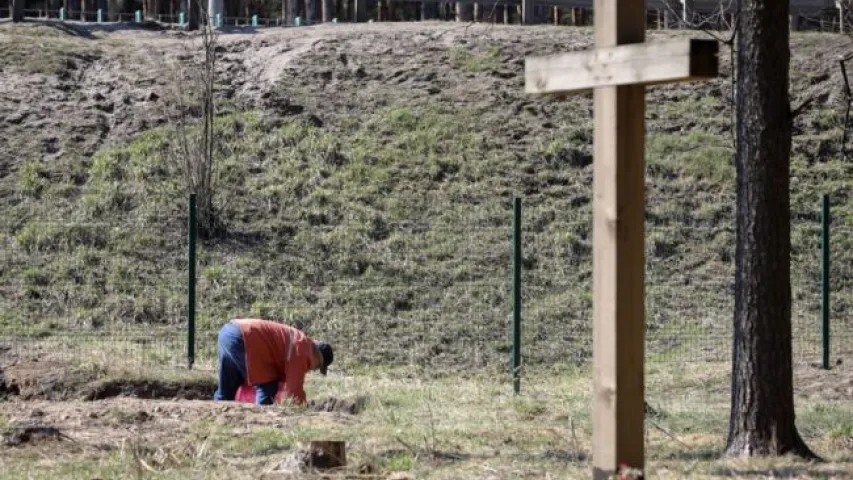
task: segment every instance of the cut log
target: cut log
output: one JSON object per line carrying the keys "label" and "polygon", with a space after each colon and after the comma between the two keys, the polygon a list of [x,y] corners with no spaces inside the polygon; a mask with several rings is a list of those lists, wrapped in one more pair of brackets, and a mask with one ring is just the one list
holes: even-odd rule
{"label": "cut log", "polygon": [[333,441],[326,440],[322,441],[310,441],[310,467],[318,469],[327,469],[338,468],[346,466],[346,449],[344,441]]}

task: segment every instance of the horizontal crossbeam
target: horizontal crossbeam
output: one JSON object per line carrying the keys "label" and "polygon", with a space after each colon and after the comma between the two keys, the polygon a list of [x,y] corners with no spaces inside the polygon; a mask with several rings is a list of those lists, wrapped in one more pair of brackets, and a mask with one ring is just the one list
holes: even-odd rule
{"label": "horizontal crossbeam", "polygon": [[719,63],[718,59],[719,43],[715,40],[695,39],[629,44],[543,57],[528,57],[525,62],[525,92],[530,93],[583,93],[599,87],[642,84],[647,85],[690,81],[710,78],[718,76]]}

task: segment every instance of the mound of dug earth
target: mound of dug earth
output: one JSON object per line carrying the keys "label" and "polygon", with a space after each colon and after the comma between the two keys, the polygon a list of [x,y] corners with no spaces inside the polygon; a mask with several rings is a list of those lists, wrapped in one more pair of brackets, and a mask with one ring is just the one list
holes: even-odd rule
{"label": "mound of dug earth", "polygon": [[70,437],[61,432],[58,428],[47,426],[27,426],[25,427],[15,427],[2,436],[2,445],[9,446],[18,446],[24,444],[40,443],[45,441],[66,440],[70,440]]}
{"label": "mound of dug earth", "polygon": [[70,368],[64,363],[34,360],[10,365],[0,370],[0,399],[14,397],[24,400],[49,400],[53,401],[74,400],[97,400],[120,396],[134,397],[148,399],[211,399],[216,386],[212,379],[201,379],[177,381],[173,380],[141,379],[113,379],[105,380],[96,372],[91,370]]}
{"label": "mound of dug earth", "polygon": [[359,396],[354,398],[349,399],[330,397],[322,399],[316,401],[312,400],[308,402],[308,406],[311,410],[319,412],[330,412],[345,413],[353,415],[359,414],[365,408],[367,401],[367,397]]}
{"label": "mound of dug earth", "polygon": [[199,380],[184,382],[149,380],[109,380],[88,385],[87,389],[83,391],[81,397],[85,400],[97,400],[121,396],[129,396],[146,399],[169,399],[202,400],[212,399],[216,386],[213,382]]}

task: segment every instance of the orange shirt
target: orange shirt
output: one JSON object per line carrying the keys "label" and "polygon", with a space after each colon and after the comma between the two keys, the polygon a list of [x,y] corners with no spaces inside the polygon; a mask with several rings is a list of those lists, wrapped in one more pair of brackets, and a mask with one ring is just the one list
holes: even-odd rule
{"label": "orange shirt", "polygon": [[285,383],[284,394],[303,404],[306,400],[303,386],[305,375],[310,370],[314,344],[312,339],[296,328],[269,320],[251,319],[235,319],[234,322],[241,328],[246,356],[247,382],[253,385],[271,382],[277,380]]}

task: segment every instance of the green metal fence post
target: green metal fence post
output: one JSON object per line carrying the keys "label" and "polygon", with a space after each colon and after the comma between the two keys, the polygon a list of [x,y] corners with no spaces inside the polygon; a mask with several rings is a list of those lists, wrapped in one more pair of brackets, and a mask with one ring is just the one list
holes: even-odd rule
{"label": "green metal fence post", "polygon": [[830,229],[831,221],[830,212],[829,195],[824,194],[822,201],[822,310],[822,365],[823,369],[829,369],[830,345],[830,297],[829,293],[830,273]]}
{"label": "green metal fence post", "polygon": [[196,193],[191,193],[189,197],[188,240],[188,344],[188,368],[192,369],[195,358],[195,349],[196,327],[195,323],[196,301],[196,213]]}
{"label": "green metal fence post", "polygon": [[513,391],[516,395],[520,392],[521,340],[521,231],[521,199],[516,197],[514,200],[513,233],[513,339],[512,362]]}

